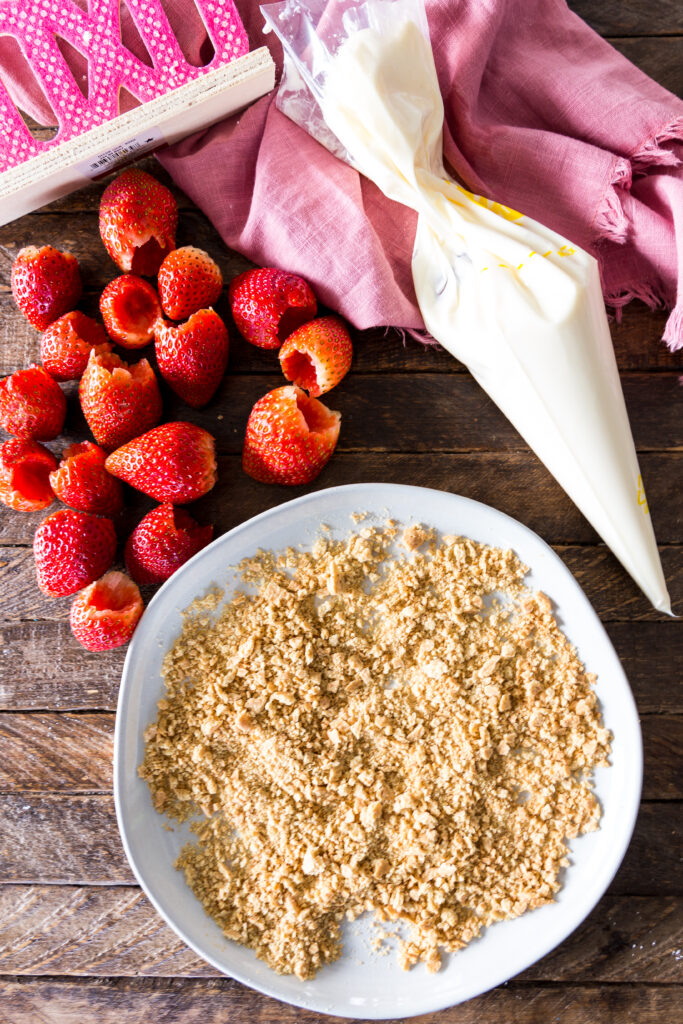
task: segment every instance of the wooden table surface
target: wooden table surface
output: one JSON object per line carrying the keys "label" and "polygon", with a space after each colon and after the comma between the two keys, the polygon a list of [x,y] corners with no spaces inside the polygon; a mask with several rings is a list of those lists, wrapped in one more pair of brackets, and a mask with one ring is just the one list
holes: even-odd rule
{"label": "wooden table surface", "polygon": [[[376,331],[356,335],[354,369],[329,400],[343,415],[338,452],[312,488],[284,489],[257,484],[242,474],[239,455],[246,418],[255,399],[282,382],[275,358],[234,337],[228,376],[210,406],[195,413],[166,393],[166,417],[192,419],[216,435],[220,477],[214,490],[191,509],[202,522],[214,522],[217,536],[250,516],[310,489],[358,481],[406,482],[458,492],[496,506],[527,524],[554,546],[589,595],[620,655],[639,704],[645,747],[645,774],[642,804],[631,847],[611,887],[587,921],[558,949],[507,984],[471,1002],[422,1019],[447,1024],[628,1023],[671,1024],[683,1014],[681,995],[683,880],[680,863],[683,724],[680,682],[683,647],[680,623],[656,613],[534,455],[470,376],[447,354]],[[89,655],[72,640],[67,621],[69,600],[47,600],[36,587],[31,548],[34,529],[44,514],[20,514],[0,506],[0,1020],[4,1024],[201,1022],[205,1024],[310,1024],[328,1019],[278,1003],[216,974],[165,927],[136,885],[118,839],[111,788],[112,739],[117,692],[124,651]],[[666,317],[633,304],[612,331],[628,408],[674,607],[683,608],[681,363],[659,341]],[[115,272],[98,239],[97,208],[102,186],[94,186],[0,229],[0,374],[9,373],[39,358],[39,336],[14,309],[9,286],[10,264],[21,245],[49,243],[77,254],[84,272],[86,313],[96,311],[98,293]],[[676,92],[683,87],[683,7],[674,0],[575,0],[572,6],[644,70]],[[227,280],[249,264],[225,248],[212,227],[181,194],[178,244],[197,244],[215,256]],[[71,401],[65,436],[49,446],[59,453],[68,440],[87,436],[76,403]],[[151,504],[131,493],[124,536]],[[144,166],[167,181],[152,158]]]}

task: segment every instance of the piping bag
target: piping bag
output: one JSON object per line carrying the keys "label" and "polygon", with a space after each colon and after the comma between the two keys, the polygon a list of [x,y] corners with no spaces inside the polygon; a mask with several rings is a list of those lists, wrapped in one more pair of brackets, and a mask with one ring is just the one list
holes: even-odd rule
{"label": "piping bag", "polygon": [[287,0],[261,8],[267,23],[284,45],[285,65],[278,97],[279,108],[331,151],[373,181],[385,195],[419,213],[411,265],[415,290],[427,331],[465,365],[547,467],[657,609],[671,614],[671,607],[640,474],[605,311],[596,259],[558,234],[518,212],[468,190],[445,173],[442,150],[443,108],[422,0]]}

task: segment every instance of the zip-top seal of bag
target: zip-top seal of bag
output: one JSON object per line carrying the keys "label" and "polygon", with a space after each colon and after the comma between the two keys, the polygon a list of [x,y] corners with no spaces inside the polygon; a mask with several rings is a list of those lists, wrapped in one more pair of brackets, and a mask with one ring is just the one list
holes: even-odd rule
{"label": "zip-top seal of bag", "polygon": [[657,609],[672,613],[622,392],[595,259],[562,236],[517,211],[473,193],[445,173],[442,150],[443,108],[422,0],[287,0],[261,8],[267,23],[281,39],[285,54],[285,69],[278,99],[279,108],[335,154],[372,180],[385,195],[419,213],[411,267],[419,306],[428,332],[465,365],[541,459]]}

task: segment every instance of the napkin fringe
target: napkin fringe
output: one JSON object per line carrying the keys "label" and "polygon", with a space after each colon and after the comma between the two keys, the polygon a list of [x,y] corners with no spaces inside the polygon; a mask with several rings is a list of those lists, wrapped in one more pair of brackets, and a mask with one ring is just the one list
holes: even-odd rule
{"label": "napkin fringe", "polygon": [[683,116],[679,116],[665,125],[646,141],[630,158],[631,166],[636,174],[645,173],[649,167],[680,167],[683,161],[672,149],[663,147],[666,143],[683,141]]}
{"label": "napkin fringe", "polygon": [[616,159],[609,185],[604,195],[593,224],[597,237],[598,242],[607,239],[621,245],[626,242],[629,230],[629,222],[624,210],[620,193],[630,189],[632,182],[632,167],[628,158],[620,157]]}

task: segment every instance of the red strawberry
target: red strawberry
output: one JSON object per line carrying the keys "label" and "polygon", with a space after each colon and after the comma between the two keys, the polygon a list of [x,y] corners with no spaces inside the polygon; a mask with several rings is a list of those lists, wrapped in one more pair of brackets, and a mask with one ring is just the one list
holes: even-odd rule
{"label": "red strawberry", "polygon": [[124,347],[132,349],[144,346],[152,340],[157,323],[163,322],[162,311],[158,296],[153,286],[142,278],[132,274],[126,274],[112,280],[105,288],[100,299],[100,310],[107,332],[111,338]]}
{"label": "red strawberry", "polygon": [[125,557],[126,567],[131,577],[139,584],[158,584],[164,582],[183,564],[211,541],[213,534],[213,526],[201,526],[184,510],[165,502],[147,513],[130,536],[125,547]]}
{"label": "red strawberry", "polygon": [[140,169],[133,167],[124,171],[106,187],[102,195],[99,217],[100,233],[107,252],[122,271],[148,276],[155,275],[167,253],[175,247],[175,234],[177,223],[177,204],[171,192],[153,177]]}
{"label": "red strawberry", "polygon": [[107,336],[104,330],[96,321],[79,311],[71,311],[52,323],[41,337],[41,361],[45,370],[57,381],[67,381],[79,379],[85,370],[92,346],[107,343]]}
{"label": "red strawberry", "polygon": [[278,353],[283,375],[299,387],[307,390],[311,397],[316,397],[327,392],[337,385],[349,370],[352,358],[352,345],[350,336],[343,322],[338,317],[326,316],[309,322],[300,327],[288,337]]}
{"label": "red strawberry", "polygon": [[70,624],[75,639],[89,651],[96,652],[119,647],[129,641],[145,609],[137,586],[122,572],[111,571],[85,589],[73,601],[70,613]]}
{"label": "red strawberry", "polygon": [[148,430],[160,420],[162,411],[162,401],[156,377],[148,361],[144,359],[130,366],[111,351],[111,346],[107,344],[93,349],[85,372],[79,386],[79,396],[84,415],[96,441],[105,448],[114,449]]}
{"label": "red strawberry", "polygon": [[176,393],[189,405],[196,408],[203,406],[210,400],[224,376],[228,360],[229,338],[225,325],[219,316],[211,309],[203,309],[193,314],[184,324],[176,326],[166,322],[156,330],[155,349],[158,365],[162,376]]}
{"label": "red strawberry", "polygon": [[111,520],[71,510],[61,510],[48,516],[36,530],[33,546],[38,584],[42,592],[52,597],[69,595],[83,588],[101,576],[113,564],[116,548],[116,532]]}
{"label": "red strawberry", "polygon": [[254,345],[267,349],[278,349],[291,332],[315,316],[317,309],[316,298],[309,284],[301,277],[272,268],[264,268],[246,271],[234,278],[229,287],[229,299],[236,326],[245,338]]}
{"label": "red strawberry", "polygon": [[31,365],[26,369],[20,370],[0,381],[0,425],[10,434],[26,439],[49,440],[55,438],[62,430],[66,414],[66,398],[58,383],[39,365]]}
{"label": "red strawberry", "polygon": [[296,386],[283,386],[268,393],[255,404],[249,416],[243,452],[243,469],[248,475],[261,482],[293,485],[308,483],[316,477],[332,455],[338,439],[340,424],[340,414],[327,408],[324,404],[308,396]]}
{"label": "red strawberry", "polygon": [[42,331],[65,313],[74,309],[81,295],[82,287],[78,261],[72,254],[62,252],[50,246],[37,247],[29,246],[20,250],[12,266],[11,277],[12,292],[17,305],[27,320],[36,328]]}
{"label": "red strawberry", "polygon": [[116,516],[123,508],[123,491],[121,483],[105,470],[106,451],[91,442],[87,441],[69,446],[64,452],[58,469],[55,462],[54,471],[50,473],[49,481],[57,497],[66,504],[80,511],[107,516]]}
{"label": "red strawberry", "polygon": [[12,509],[24,511],[37,511],[47,507],[55,500],[49,479],[52,470],[56,468],[57,462],[53,454],[42,445],[34,441],[13,438],[6,441],[0,448],[0,501]]}
{"label": "red strawberry", "polygon": [[223,288],[222,274],[218,266],[208,253],[193,246],[185,246],[174,250],[165,257],[158,274],[158,290],[164,312],[172,320],[184,320],[200,309],[213,306],[220,296]]}
{"label": "red strawberry", "polygon": [[205,430],[193,424],[181,421],[163,424],[124,445],[107,458],[106,467],[108,471],[158,501],[184,504],[195,500],[209,492],[216,482],[216,464],[213,437]]}

